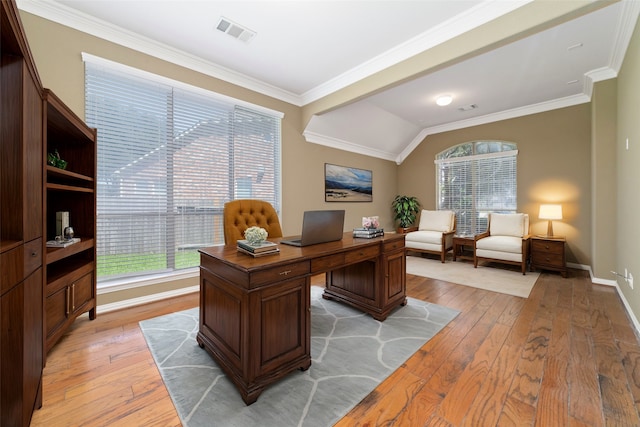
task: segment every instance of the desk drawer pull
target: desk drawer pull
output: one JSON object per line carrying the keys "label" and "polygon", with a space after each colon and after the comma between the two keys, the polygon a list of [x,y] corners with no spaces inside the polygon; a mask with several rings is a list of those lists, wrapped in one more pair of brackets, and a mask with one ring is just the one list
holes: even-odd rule
{"label": "desk drawer pull", "polygon": [[283,275],[285,276],[289,274],[290,272],[291,274],[291,270],[286,270],[281,272],[280,271],[279,275]]}

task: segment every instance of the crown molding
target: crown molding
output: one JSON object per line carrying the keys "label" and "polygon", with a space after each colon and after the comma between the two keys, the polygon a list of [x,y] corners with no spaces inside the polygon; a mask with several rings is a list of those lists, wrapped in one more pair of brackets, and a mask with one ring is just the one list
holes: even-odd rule
{"label": "crown molding", "polygon": [[534,0],[504,1],[497,1],[487,0],[474,7],[405,42],[358,66],[302,94],[302,104],[305,105],[346,87],[354,83],[452,39],[511,12],[533,1]]}
{"label": "crown molding", "polygon": [[590,102],[590,97],[584,94],[579,94],[550,101],[512,109],[468,119],[427,128],[423,129],[400,154],[394,159],[399,166],[408,156],[427,136],[439,133],[457,130],[465,128],[524,116],[553,110]]}
{"label": "crown molding", "polygon": [[55,2],[40,0],[17,0],[18,7],[22,10],[40,17],[91,35],[125,47],[198,72],[295,105],[301,106],[300,96],[221,66],[143,36],[78,11],[74,9]]}
{"label": "crown molding", "polygon": [[385,160],[394,161],[396,156],[395,153],[374,149],[351,142],[305,130],[303,134],[307,142],[314,143],[332,148],[377,158]]}
{"label": "crown molding", "polygon": [[611,68],[617,73],[620,69],[624,60],[624,58],[640,13],[640,1],[624,0],[622,2],[622,10],[620,14],[618,25],[616,27],[617,30],[611,57],[609,63]]}
{"label": "crown molding", "polygon": [[114,25],[56,2],[41,0],[17,0],[19,9],[57,23],[114,43],[234,84],[297,106],[302,106],[346,87],[358,81],[477,27],[506,14],[529,3],[534,0],[503,1],[487,0],[457,16],[418,36],[301,95],[290,92],[229,69]]}

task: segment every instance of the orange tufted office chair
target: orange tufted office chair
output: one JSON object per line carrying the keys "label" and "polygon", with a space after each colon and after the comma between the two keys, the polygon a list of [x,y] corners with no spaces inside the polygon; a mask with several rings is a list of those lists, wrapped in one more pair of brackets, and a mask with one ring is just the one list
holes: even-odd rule
{"label": "orange tufted office chair", "polygon": [[244,239],[244,231],[251,226],[256,226],[264,228],[268,234],[268,238],[279,237],[283,236],[278,216],[275,210],[271,204],[265,201],[253,199],[239,199],[233,201],[227,202],[224,206],[223,216],[224,220],[224,236],[226,245],[235,244],[237,240]]}

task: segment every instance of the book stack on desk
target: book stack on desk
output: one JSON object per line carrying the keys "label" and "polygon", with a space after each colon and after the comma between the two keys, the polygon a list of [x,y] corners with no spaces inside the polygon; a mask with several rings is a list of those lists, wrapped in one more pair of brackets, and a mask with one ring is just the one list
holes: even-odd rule
{"label": "book stack on desk", "polygon": [[353,233],[353,237],[360,238],[373,238],[377,237],[384,236],[384,230],[380,228],[354,228]]}
{"label": "book stack on desk", "polygon": [[237,247],[238,251],[255,257],[262,256],[279,253],[279,248],[277,244],[269,241],[264,241],[258,244],[252,244],[245,240],[237,240]]}

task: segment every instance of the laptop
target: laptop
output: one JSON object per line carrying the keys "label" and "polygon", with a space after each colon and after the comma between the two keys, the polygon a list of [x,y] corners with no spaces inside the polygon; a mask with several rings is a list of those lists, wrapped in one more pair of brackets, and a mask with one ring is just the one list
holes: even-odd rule
{"label": "laptop", "polygon": [[304,211],[302,230],[301,236],[296,236],[281,240],[280,243],[300,247],[307,246],[315,244],[341,240],[343,235],[345,210],[320,210],[318,211]]}

